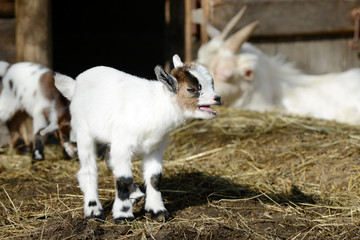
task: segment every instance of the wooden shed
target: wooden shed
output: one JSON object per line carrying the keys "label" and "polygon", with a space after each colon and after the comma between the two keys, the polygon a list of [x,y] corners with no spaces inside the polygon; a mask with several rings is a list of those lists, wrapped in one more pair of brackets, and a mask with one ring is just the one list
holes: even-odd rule
{"label": "wooden shed", "polygon": [[[282,54],[290,61],[295,62],[298,67],[308,73],[315,74],[330,72],[336,72],[359,66],[359,56],[360,46],[356,35],[354,43],[354,32],[359,35],[359,29],[356,30],[355,25],[359,28],[360,14],[360,0],[354,0],[231,0],[200,0],[195,6],[192,0],[187,0],[186,15],[187,15],[186,54],[188,59],[193,58],[199,43],[194,40],[194,34],[200,37],[201,41],[207,41],[204,25],[207,21],[218,29],[222,29],[225,25],[239,10],[243,5],[247,5],[247,10],[239,25],[235,28],[234,32],[252,21],[259,20],[260,24],[253,34],[250,41],[269,55]],[[192,30],[194,22],[203,26],[197,31]]]}
{"label": "wooden shed", "polygon": [[350,44],[354,36],[356,18],[350,13],[360,5],[360,0],[200,0],[120,1],[89,2],[65,0],[61,1],[39,0],[0,0],[0,59],[11,62],[22,61],[34,61],[52,67],[56,70],[73,76],[90,67],[97,65],[109,65],[140,76],[153,77],[153,67],[157,64],[169,64],[172,54],[177,53],[189,60],[196,58],[196,52],[202,41],[208,40],[203,26],[205,22],[209,22],[220,30],[245,3],[249,7],[237,29],[254,20],[260,20],[260,24],[250,41],[269,55],[280,53],[297,64],[298,67],[308,73],[322,73],[334,71],[340,71],[359,66],[359,49]]}

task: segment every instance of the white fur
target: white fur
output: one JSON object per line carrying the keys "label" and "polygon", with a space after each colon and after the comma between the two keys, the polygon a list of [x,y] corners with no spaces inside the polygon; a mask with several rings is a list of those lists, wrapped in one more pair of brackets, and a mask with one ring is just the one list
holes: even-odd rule
{"label": "white fur", "polygon": [[[166,211],[159,191],[154,188],[151,183],[151,177],[162,173],[162,156],[168,142],[170,132],[189,118],[196,118],[209,119],[214,117],[215,115],[197,110],[193,112],[181,108],[175,94],[166,85],[159,81],[147,80],[107,67],[94,67],[80,74],[75,81],[55,76],[57,88],[72,100],[70,107],[72,118],[71,124],[76,133],[81,168],[77,175],[85,199],[84,210],[87,217],[100,214],[103,210],[99,200],[97,189],[97,171],[94,145],[96,141],[104,142],[110,145],[110,155],[109,164],[116,179],[125,178],[132,178],[131,165],[131,158],[136,155],[143,155],[144,180],[146,185],[146,197],[145,210],[155,212]],[[213,105],[214,92],[211,77],[205,68],[197,66],[192,72],[204,86],[202,90],[203,94],[199,103],[205,102],[209,105]],[[133,217],[132,210],[132,204],[135,198],[144,195],[137,189],[130,194],[130,199],[122,200],[116,196],[113,207],[113,215],[115,219]],[[184,66],[179,57],[174,56],[174,65],[180,67]],[[89,201],[96,201],[96,207],[89,207]]]}

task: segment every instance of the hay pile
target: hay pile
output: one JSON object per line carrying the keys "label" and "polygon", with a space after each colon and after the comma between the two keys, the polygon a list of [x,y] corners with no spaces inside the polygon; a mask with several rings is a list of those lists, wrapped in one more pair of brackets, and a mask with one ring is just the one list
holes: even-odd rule
{"label": "hay pile", "polygon": [[[152,222],[143,212],[143,199],[135,205],[136,220],[125,225],[114,225],[111,215],[111,207],[114,194],[114,181],[111,174],[103,160],[99,160],[98,164],[101,176],[99,180],[100,195],[105,211],[108,216],[105,222],[86,221],[83,216],[82,207],[82,195],[78,187],[75,175],[78,169],[79,162],[62,160],[61,152],[58,146],[46,146],[47,161],[32,163],[29,157],[16,156],[8,149],[4,149],[4,154],[0,155],[0,239],[189,239],[356,239],[360,234],[359,198],[360,194],[360,128],[325,121],[293,117],[270,113],[265,114],[222,108],[217,109],[220,115],[212,121],[193,121],[175,131],[164,157],[164,175],[162,185],[162,191],[166,206],[173,213],[173,219],[166,223]],[[135,159],[133,163],[133,171],[136,182],[141,183],[141,160]]]}

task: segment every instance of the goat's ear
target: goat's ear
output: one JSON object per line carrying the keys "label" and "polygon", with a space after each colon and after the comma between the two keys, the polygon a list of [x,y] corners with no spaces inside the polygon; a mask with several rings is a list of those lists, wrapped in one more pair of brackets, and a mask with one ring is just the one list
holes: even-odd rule
{"label": "goat's ear", "polygon": [[180,67],[182,67],[184,64],[181,60],[179,56],[176,54],[173,56],[173,63],[175,68]]}
{"label": "goat's ear", "polygon": [[156,75],[157,79],[165,85],[171,92],[176,93],[177,93],[178,89],[178,84],[176,79],[171,75],[164,71],[164,70],[161,66],[157,65],[154,70]]}

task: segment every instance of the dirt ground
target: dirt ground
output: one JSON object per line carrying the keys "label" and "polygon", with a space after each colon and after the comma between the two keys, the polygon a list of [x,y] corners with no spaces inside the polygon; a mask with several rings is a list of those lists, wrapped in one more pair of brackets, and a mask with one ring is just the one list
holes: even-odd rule
{"label": "dirt ground", "polygon": [[[104,223],[85,219],[82,208],[83,200],[76,178],[80,163],[75,160],[63,160],[59,146],[53,144],[47,145],[45,151],[46,161],[32,162],[29,156],[20,156],[13,154],[11,149],[3,146],[0,157],[0,239],[167,239],[358,239],[360,235],[360,165],[360,128],[323,121],[285,116],[278,114],[263,114],[220,108],[218,117],[211,121],[193,121],[175,131],[164,157],[164,174],[161,186],[166,207],[172,214],[172,218],[165,223],[152,221],[144,212],[144,200],[142,199],[135,204],[134,211],[136,219],[125,224],[114,224],[111,214],[112,203],[114,196],[114,180],[104,160],[98,159],[99,175],[99,194],[107,216]],[[144,189],[141,178],[141,161],[137,158],[133,162],[133,172],[136,182]]]}

